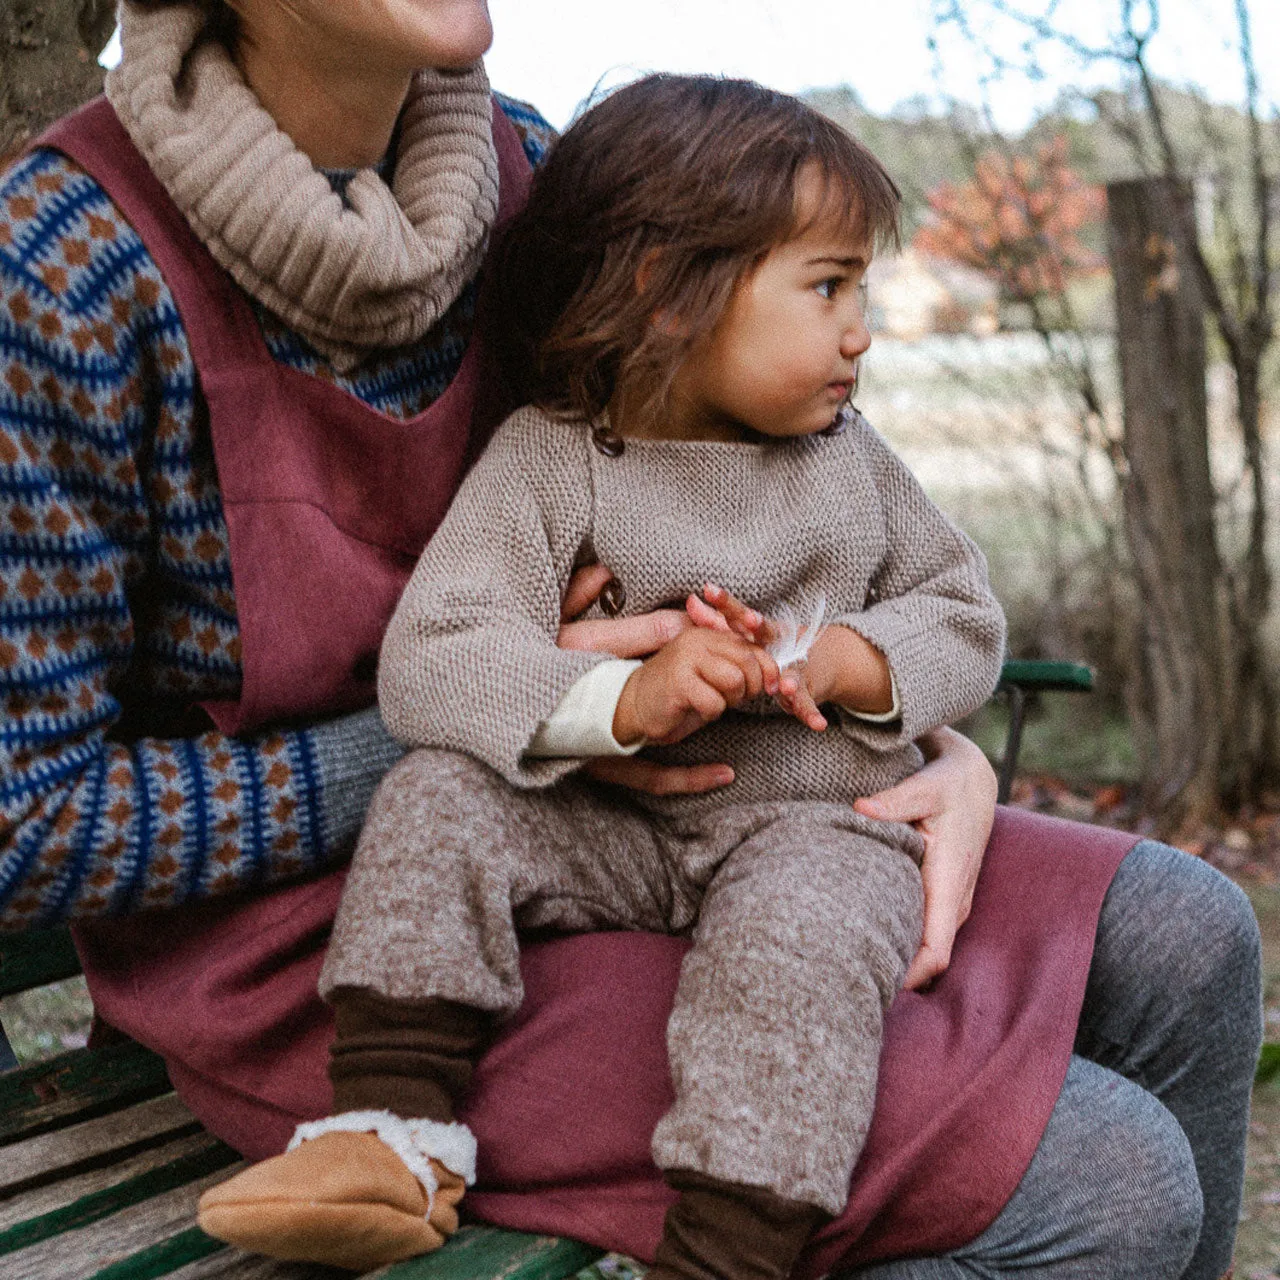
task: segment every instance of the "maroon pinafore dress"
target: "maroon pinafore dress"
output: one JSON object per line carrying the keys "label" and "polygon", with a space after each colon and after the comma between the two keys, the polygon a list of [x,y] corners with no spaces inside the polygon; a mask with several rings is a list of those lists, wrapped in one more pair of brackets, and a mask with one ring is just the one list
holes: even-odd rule
{"label": "maroon pinafore dress", "polygon": [[[245,676],[240,699],[203,708],[215,726],[232,734],[337,714],[372,702],[372,660],[400,589],[499,409],[498,372],[487,357],[481,324],[448,391],[417,419],[394,421],[332,385],[274,362],[245,296],[199,243],[102,99],[40,139],[72,157],[100,182],[138,231],[176,299],[205,397],[229,534]],[[951,966],[927,993],[903,993],[887,1016],[877,1109],[846,1212],[817,1236],[798,1273],[813,1276],[843,1264],[948,1250],[980,1234],[1004,1205],[1029,1162],[1065,1077],[1103,895],[1133,837],[1010,811],[1000,812],[969,921],[958,937]],[[479,1182],[464,1203],[476,1215],[501,1226],[572,1236],[649,1259],[672,1197],[649,1159],[649,1135],[671,1100],[664,1034],[685,945],[676,938],[604,932],[529,945],[521,959],[527,1002],[481,1063],[463,1116],[480,1142]],[[333,1024],[315,986],[344,876],[338,872],[248,898],[200,903],[138,918],[79,925],[76,937],[95,1004],[101,1017],[165,1056],[174,1085],[208,1128],[254,1159],[281,1151],[297,1122],[330,1112],[327,1052]],[[530,172],[513,127],[495,110],[502,221],[522,204]]]}

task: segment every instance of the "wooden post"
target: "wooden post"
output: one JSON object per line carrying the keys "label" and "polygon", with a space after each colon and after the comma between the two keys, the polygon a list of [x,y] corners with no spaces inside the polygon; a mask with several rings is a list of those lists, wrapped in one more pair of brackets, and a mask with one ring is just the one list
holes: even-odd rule
{"label": "wooden post", "polygon": [[1128,474],[1124,486],[1125,524],[1140,593],[1142,613],[1137,677],[1129,705],[1140,740],[1148,805],[1162,815],[1166,830],[1203,820],[1217,806],[1222,750],[1222,680],[1230,666],[1209,457],[1204,306],[1185,247],[1193,207],[1190,186],[1157,177],[1108,185],[1108,248],[1114,279]]}

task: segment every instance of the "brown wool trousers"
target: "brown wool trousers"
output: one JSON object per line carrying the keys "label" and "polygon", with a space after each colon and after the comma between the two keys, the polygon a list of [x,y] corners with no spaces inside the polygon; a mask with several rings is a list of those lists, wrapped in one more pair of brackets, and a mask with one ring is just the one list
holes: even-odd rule
{"label": "brown wool trousers", "polygon": [[516,929],[551,927],[567,931],[637,929],[691,935],[667,1034],[676,1102],[654,1131],[653,1158],[663,1171],[684,1170],[774,1193],[836,1215],[843,1207],[873,1107],[883,1011],[896,994],[923,927],[918,837],[908,828],[864,820],[846,805],[819,803],[728,805],[681,828],[643,814],[621,793],[573,777],[545,790],[519,791],[484,765],[458,753],[419,749],[391,770],[374,798],[344,893],[321,981],[323,995],[354,988],[396,1001],[446,1000],[502,1017],[522,1003]]}

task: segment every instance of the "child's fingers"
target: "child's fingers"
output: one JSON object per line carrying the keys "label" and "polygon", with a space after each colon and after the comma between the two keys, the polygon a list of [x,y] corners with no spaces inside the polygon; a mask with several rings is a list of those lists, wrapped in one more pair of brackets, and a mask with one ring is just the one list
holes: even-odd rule
{"label": "child's fingers", "polygon": [[708,581],[704,586],[703,594],[708,603],[723,615],[733,630],[752,642],[764,645],[773,639],[773,628],[759,612],[749,608],[724,588]]}
{"label": "child's fingers", "polygon": [[705,723],[709,723],[723,715],[728,705],[728,700],[715,685],[709,682],[699,673],[687,681],[682,692],[683,704]]}
{"label": "child's fingers", "polygon": [[747,699],[757,697],[764,689],[763,675],[753,649],[744,645],[739,649],[707,655],[700,667],[700,672],[726,699],[732,705]]}
{"label": "child's fingers", "polygon": [[686,612],[691,621],[697,626],[712,630],[729,631],[731,626],[722,613],[712,607],[700,597],[692,593],[686,600]]}
{"label": "child's fingers", "polygon": [[780,683],[779,702],[787,712],[817,733],[827,729],[828,722],[816,705],[805,681],[798,673],[788,670],[783,672]]}
{"label": "child's fingers", "polygon": [[754,647],[753,653],[761,675],[762,685],[765,692],[772,696],[776,696],[779,690],[781,678],[781,671],[775,659],[764,648]]}
{"label": "child's fingers", "polygon": [[823,732],[828,726],[828,722],[814,701],[806,685],[802,683],[796,696],[794,713],[807,727],[816,732]]}

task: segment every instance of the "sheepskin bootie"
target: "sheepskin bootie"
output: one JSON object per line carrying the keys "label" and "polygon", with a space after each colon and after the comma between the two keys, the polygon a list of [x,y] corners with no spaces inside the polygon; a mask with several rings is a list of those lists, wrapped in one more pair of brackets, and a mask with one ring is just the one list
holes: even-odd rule
{"label": "sheepskin bootie", "polygon": [[243,1249],[284,1260],[310,1262],[364,1271],[435,1250],[458,1228],[457,1204],[475,1177],[475,1140],[464,1124],[402,1119],[388,1112],[349,1112],[299,1127],[286,1153],[259,1163],[203,1194],[198,1205],[198,1224],[207,1234]]}

